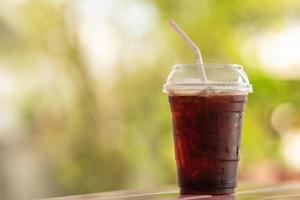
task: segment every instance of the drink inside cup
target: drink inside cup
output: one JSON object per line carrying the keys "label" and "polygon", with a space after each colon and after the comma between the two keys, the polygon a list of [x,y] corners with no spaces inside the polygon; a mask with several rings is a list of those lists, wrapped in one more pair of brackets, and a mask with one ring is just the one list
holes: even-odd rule
{"label": "drink inside cup", "polygon": [[164,91],[168,94],[172,115],[175,150],[177,166],[179,185],[182,194],[228,194],[233,193],[237,183],[237,170],[240,153],[240,144],[244,107],[247,100],[247,95],[252,89],[247,77],[240,65],[210,64],[203,65],[208,79],[204,84],[197,76],[198,65],[193,65],[175,65],[168,78],[167,82],[164,86]]}
{"label": "drink inside cup", "polygon": [[221,95],[203,96],[199,94],[194,96],[170,96],[169,100],[172,112],[174,132],[176,156],[177,161],[179,182],[182,194],[197,193],[205,193],[216,194],[233,193],[236,186],[237,168],[239,157],[240,143],[242,123],[243,110],[247,97],[242,95]]}

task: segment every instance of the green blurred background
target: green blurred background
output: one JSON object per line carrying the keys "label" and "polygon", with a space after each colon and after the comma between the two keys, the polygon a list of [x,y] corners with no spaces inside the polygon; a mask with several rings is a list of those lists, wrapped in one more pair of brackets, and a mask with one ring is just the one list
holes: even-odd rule
{"label": "green blurred background", "polygon": [[239,176],[240,183],[263,184],[274,184],[300,181],[300,1],[294,0],[188,0],[29,0],[1,0],[0,5],[0,184],[0,199],[13,199],[36,198],[137,188],[158,188],[177,185],[169,107],[166,95],[162,93],[162,87],[172,66],[177,63],[194,63],[193,53],[170,28],[167,23],[170,17],[174,18],[177,22],[201,48],[206,63],[238,63],[243,65],[256,92],[250,95],[245,115]]}

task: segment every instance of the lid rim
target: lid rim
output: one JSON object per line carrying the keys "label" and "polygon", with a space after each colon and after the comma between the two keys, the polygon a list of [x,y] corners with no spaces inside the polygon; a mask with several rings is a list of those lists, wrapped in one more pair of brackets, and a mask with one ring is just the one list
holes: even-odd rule
{"label": "lid rim", "polygon": [[214,85],[238,85],[249,86],[253,86],[250,84],[242,83],[238,83],[222,82],[216,82],[214,83],[210,82],[202,83],[204,82],[198,83],[187,83],[184,82],[180,83],[176,83],[168,84],[170,83],[163,84],[167,86],[171,86],[175,85],[173,86],[186,85],[201,85],[205,86]]}
{"label": "lid rim", "polygon": [[[237,92],[246,92],[251,93],[253,92],[253,88],[251,84],[239,84],[227,83],[225,84],[209,84],[211,85],[203,84],[171,84],[173,85],[164,84],[163,89],[166,92],[174,90],[185,90],[189,91],[202,90],[208,89],[212,91],[223,90],[225,91],[228,90],[232,92],[234,90]],[[190,86],[189,90],[185,87],[189,87]],[[184,88],[179,88],[179,87],[183,87]]]}

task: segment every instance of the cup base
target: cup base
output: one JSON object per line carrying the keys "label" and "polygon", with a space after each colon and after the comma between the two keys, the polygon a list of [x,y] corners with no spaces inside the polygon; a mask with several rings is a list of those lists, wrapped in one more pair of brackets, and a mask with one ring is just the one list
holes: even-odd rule
{"label": "cup base", "polygon": [[199,195],[218,195],[231,194],[235,193],[235,188],[231,188],[217,189],[199,189],[183,188],[181,186],[180,191],[180,195],[186,195],[190,194]]}

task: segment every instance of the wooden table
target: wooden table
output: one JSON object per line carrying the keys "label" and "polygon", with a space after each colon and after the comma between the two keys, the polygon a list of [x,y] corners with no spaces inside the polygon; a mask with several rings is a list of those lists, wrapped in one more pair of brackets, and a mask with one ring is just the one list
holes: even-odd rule
{"label": "wooden table", "polygon": [[118,200],[127,200],[131,199],[136,200],[140,199],[145,200],[163,200],[167,199],[172,200],[176,199],[185,200],[248,200],[300,200],[300,184],[290,184],[288,185],[275,186],[263,187],[245,187],[245,186],[238,188],[236,193],[232,195],[214,196],[179,196],[177,189],[171,190],[155,190],[150,191],[132,190],[120,191],[99,193],[80,195],[52,198],[46,200],[107,200],[111,199]]}

